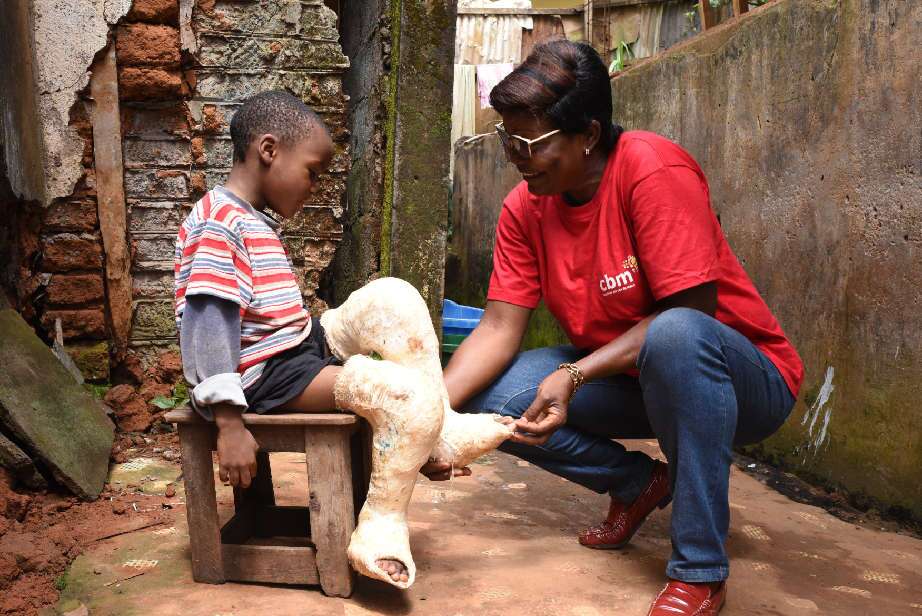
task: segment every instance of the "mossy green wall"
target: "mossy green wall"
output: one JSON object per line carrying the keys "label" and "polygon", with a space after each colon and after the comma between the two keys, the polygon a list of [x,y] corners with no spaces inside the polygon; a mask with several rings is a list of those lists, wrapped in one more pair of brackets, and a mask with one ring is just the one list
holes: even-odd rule
{"label": "mossy green wall", "polygon": [[388,113],[394,118],[388,136],[389,149],[385,177],[392,182],[392,189],[386,189],[382,252],[382,272],[408,280],[418,288],[427,302],[436,324],[440,320],[448,214],[449,190],[448,175],[456,3],[449,0],[394,0],[394,19],[400,14],[399,28],[394,28],[394,57],[398,58]]}
{"label": "mossy green wall", "polygon": [[343,85],[352,98],[350,116],[355,156],[347,190],[349,205],[344,243],[337,256],[333,282],[335,303],[340,303],[352,291],[376,275],[395,276],[411,282],[425,298],[436,323],[440,321],[449,197],[448,173],[456,2],[450,1],[372,0],[347,10],[343,17],[343,47],[353,63]]}

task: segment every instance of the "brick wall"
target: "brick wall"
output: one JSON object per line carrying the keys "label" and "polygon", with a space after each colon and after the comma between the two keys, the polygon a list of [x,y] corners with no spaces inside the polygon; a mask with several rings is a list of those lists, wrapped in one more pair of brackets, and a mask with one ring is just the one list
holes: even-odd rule
{"label": "brick wall", "polygon": [[104,380],[109,378],[107,338],[109,333],[104,306],[103,253],[97,216],[92,129],[88,115],[90,102],[82,96],[71,112],[71,125],[77,127],[79,135],[84,141],[83,165],[84,173],[71,196],[54,200],[43,213],[38,244],[23,245],[21,276],[18,286],[20,305],[25,317],[42,326],[49,338],[54,337],[55,323],[59,319],[66,346],[88,378]]}
{"label": "brick wall", "polygon": [[132,259],[133,319],[130,340],[136,352],[139,342],[147,364],[155,363],[155,352],[173,343],[174,329],[170,313],[159,315],[152,309],[167,301],[171,291],[172,250],[171,242],[183,214],[195,194],[192,190],[192,126],[186,102],[190,96],[190,88],[184,73],[180,43],[178,2],[163,0],[136,0],[133,9],[116,31],[116,48],[122,120],[124,183],[128,212],[128,233]]}

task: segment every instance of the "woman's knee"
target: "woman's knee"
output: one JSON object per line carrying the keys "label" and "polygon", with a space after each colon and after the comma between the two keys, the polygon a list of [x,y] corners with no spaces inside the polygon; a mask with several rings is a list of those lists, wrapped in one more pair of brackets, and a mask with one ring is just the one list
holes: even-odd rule
{"label": "woman's knee", "polygon": [[687,308],[674,308],[665,311],[655,318],[648,328],[644,343],[640,351],[637,363],[640,373],[640,380],[642,384],[671,379],[682,379],[688,376],[715,352],[719,352],[720,346],[717,339],[719,332],[719,323],[712,317],[698,310]]}
{"label": "woman's knee", "polygon": [[671,356],[695,349],[704,341],[708,340],[713,335],[717,321],[712,317],[696,309],[680,307],[666,310],[657,316],[648,327],[644,343],[641,350],[641,364],[646,356]]}
{"label": "woman's knee", "polygon": [[520,415],[530,404],[540,383],[562,363],[576,361],[580,356],[577,350],[569,346],[559,346],[529,350],[518,354],[500,376],[479,394],[464,406],[463,412],[487,412],[513,415],[513,410],[525,404],[518,413]]}

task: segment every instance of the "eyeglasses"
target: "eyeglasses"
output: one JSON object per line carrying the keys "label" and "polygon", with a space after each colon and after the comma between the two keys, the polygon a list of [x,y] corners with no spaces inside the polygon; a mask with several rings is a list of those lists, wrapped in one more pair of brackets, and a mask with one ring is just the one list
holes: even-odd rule
{"label": "eyeglasses", "polygon": [[560,129],[554,130],[544,134],[534,139],[529,139],[516,135],[509,134],[505,129],[502,122],[495,125],[496,132],[499,136],[508,156],[514,155],[523,159],[530,159],[532,156],[532,145],[560,132]]}

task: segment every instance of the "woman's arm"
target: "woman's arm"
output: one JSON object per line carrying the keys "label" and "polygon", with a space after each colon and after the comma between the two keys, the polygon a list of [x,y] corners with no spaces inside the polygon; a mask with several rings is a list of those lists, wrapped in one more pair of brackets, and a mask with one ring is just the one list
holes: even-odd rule
{"label": "woman's arm", "polygon": [[[655,311],[616,339],[575,363],[587,381],[626,372],[636,367],[638,357],[645,340],[647,329],[659,313],[670,308],[685,307],[699,310],[711,316],[715,315],[717,304],[717,282],[708,282],[676,293],[658,302],[655,307]],[[573,382],[566,370],[558,369],[547,377],[540,385],[535,400],[516,423],[517,431],[512,437],[513,441],[536,445],[544,444],[556,429],[566,422],[567,406],[573,390]]]}
{"label": "woman's arm", "polygon": [[646,337],[646,331],[653,319],[661,312],[671,308],[684,307],[696,309],[714,317],[717,305],[717,289],[716,282],[709,282],[679,292],[663,299],[655,305],[655,312],[644,319],[616,339],[575,363],[580,369],[584,377],[588,381],[616,374],[620,374],[637,367],[637,359]]}
{"label": "woman's arm", "polygon": [[501,372],[508,366],[519,349],[531,314],[531,309],[499,301],[489,301],[479,324],[457,349],[444,371],[444,379],[449,395],[450,404],[453,409],[458,409],[498,377]]}

